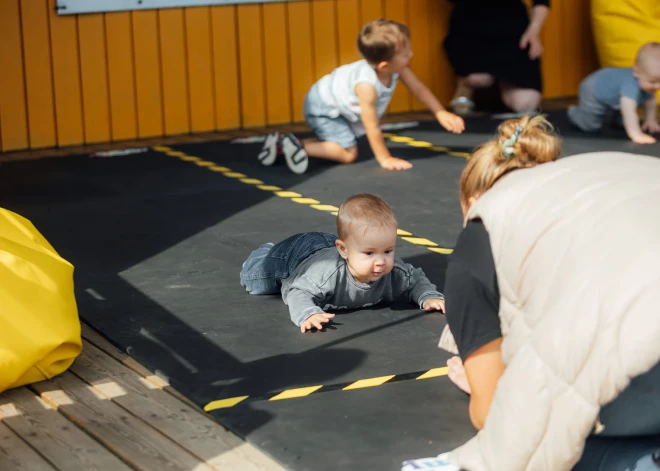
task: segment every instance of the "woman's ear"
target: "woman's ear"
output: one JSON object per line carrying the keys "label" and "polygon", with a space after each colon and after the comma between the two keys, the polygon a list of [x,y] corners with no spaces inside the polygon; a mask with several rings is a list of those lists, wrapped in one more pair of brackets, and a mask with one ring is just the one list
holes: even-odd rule
{"label": "woman's ear", "polygon": [[335,243],[337,249],[341,257],[346,260],[347,258],[347,247],[344,241],[337,239]]}

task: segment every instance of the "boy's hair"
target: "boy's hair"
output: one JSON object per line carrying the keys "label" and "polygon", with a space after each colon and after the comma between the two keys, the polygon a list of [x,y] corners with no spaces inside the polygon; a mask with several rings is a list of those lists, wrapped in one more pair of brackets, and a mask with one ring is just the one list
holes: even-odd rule
{"label": "boy's hair", "polygon": [[[462,174],[460,182],[460,202],[466,208],[471,197],[477,197],[485,192],[495,184],[497,180],[507,173],[519,168],[529,168],[544,163],[556,160],[561,152],[561,142],[550,123],[542,116],[530,117],[526,115],[519,119],[511,119],[504,122],[498,127],[496,137],[480,146],[472,153]],[[518,137],[514,138],[514,142],[509,141],[516,132]],[[506,155],[503,145],[507,141]]]}
{"label": "boy's hair", "polygon": [[660,61],[660,42],[648,42],[641,46],[637,53],[635,65],[639,67],[643,67],[649,60],[653,60]]}
{"label": "boy's hair", "polygon": [[345,241],[353,230],[357,227],[365,227],[365,229],[372,227],[392,226],[396,228],[398,224],[394,213],[388,204],[380,198],[371,194],[358,194],[350,197],[344,201],[339,209],[337,219],[337,232],[340,239]]}
{"label": "boy's hair", "polygon": [[363,26],[358,36],[357,42],[357,46],[360,53],[370,65],[376,65],[381,62],[391,60],[399,49],[406,45],[410,39],[410,33],[407,26],[398,22],[381,18],[370,22]]}

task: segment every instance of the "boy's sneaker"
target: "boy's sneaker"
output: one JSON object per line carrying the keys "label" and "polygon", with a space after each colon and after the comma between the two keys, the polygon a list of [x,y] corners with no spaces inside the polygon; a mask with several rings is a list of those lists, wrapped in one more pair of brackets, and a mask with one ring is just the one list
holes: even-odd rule
{"label": "boy's sneaker", "polygon": [[285,135],[281,139],[281,144],[286,163],[289,169],[296,174],[303,174],[307,170],[308,164],[308,157],[301,143],[293,134],[290,133]]}
{"label": "boy's sneaker", "polygon": [[265,166],[270,166],[274,164],[277,158],[279,150],[280,138],[280,134],[277,132],[273,132],[267,136],[261,151],[258,156],[258,159],[261,164]]}

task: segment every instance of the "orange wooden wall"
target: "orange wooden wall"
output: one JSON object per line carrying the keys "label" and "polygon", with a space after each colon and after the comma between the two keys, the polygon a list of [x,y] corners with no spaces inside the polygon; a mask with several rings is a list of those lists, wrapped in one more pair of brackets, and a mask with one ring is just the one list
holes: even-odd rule
{"label": "orange wooden wall", "polygon": [[[339,65],[359,58],[354,41],[362,23],[383,16],[406,22],[411,30],[414,53],[412,67],[446,105],[452,93],[453,75],[442,48],[449,10],[449,0],[304,0],[295,2],[199,7],[70,16],[55,15],[55,0],[0,0],[0,151],[63,146],[216,130],[255,127],[302,121],[302,103],[310,84]],[[586,0],[553,0],[553,8],[543,34],[546,49],[543,65],[546,97],[575,96],[580,79],[596,67]],[[400,112],[424,109],[403,87],[398,87],[389,112]]]}

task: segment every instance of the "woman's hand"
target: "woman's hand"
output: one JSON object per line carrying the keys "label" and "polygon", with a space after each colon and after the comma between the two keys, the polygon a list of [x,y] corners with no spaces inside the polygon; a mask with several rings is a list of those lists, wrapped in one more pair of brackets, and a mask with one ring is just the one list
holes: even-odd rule
{"label": "woman's hand", "polygon": [[520,48],[523,49],[527,48],[529,45],[529,55],[530,59],[534,60],[540,57],[544,51],[543,46],[540,39],[538,29],[531,24],[527,29],[522,36],[520,40]]}

